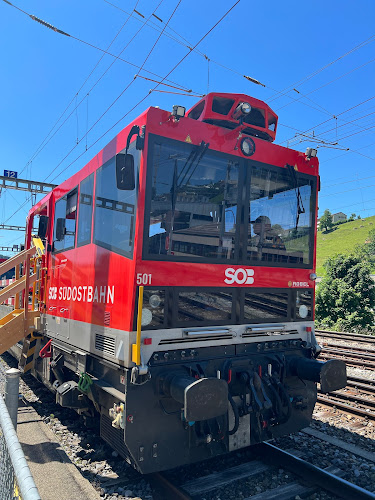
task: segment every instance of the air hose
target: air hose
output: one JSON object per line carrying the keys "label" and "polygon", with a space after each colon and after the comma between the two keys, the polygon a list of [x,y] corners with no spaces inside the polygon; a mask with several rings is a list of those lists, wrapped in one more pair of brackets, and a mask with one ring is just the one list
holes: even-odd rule
{"label": "air hose", "polygon": [[285,388],[281,382],[274,377],[273,379],[280,391],[281,391],[282,395],[287,407],[287,412],[285,416],[284,417],[283,422],[286,422],[289,418],[291,414],[292,409],[290,399],[288,394]]}
{"label": "air hose", "polygon": [[273,395],[275,400],[276,412],[277,417],[281,417],[282,415],[282,404],[281,399],[277,392],[272,383],[272,379],[268,376],[265,380],[266,387],[268,387],[270,391]]}
{"label": "air hose", "polygon": [[93,382],[90,376],[86,373],[81,373],[80,380],[79,378],[78,386],[79,390],[86,394],[90,389],[91,386]]}
{"label": "air hose", "polygon": [[234,424],[233,429],[228,431],[228,435],[232,435],[236,433],[239,427],[239,412],[237,407],[230,393],[228,391],[228,399],[231,405],[234,415],[235,419],[235,423]]}

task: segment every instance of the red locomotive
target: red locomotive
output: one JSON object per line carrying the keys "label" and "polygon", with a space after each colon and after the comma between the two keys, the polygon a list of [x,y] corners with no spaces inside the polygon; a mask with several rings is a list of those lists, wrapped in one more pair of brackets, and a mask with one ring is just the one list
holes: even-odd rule
{"label": "red locomotive", "polygon": [[264,102],[242,94],[210,93],[189,110],[174,105],[172,113],[151,106],[120,133],[81,170],[53,190],[30,211],[27,222],[26,249],[30,247],[35,217],[40,216],[40,232],[45,240],[44,275],[44,301],[40,305],[41,356],[34,358],[33,372],[55,391],[59,404],[73,408],[87,418],[100,418],[101,436],[140,472],[149,473],[201,460],[297,430],[309,425],[317,394],[316,381],[324,392],[346,385],[345,365],[341,361],[317,362],[319,350],[314,334],[314,284],[317,196],[319,182],[318,161],[311,150],[305,154],[273,144],[277,128],[277,116]]}

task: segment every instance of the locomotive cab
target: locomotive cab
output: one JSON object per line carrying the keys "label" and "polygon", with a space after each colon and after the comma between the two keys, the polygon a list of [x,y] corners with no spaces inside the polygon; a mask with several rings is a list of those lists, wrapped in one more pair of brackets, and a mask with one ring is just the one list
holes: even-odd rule
{"label": "locomotive cab", "polygon": [[278,117],[267,104],[259,100],[243,94],[211,93],[206,96],[201,100],[186,113],[189,118],[232,130],[235,129],[241,130],[243,134],[251,135],[271,142],[275,141]]}
{"label": "locomotive cab", "polygon": [[28,246],[34,215],[48,216],[45,263],[45,301],[41,305],[40,343],[32,371],[56,392],[57,402],[76,409],[87,421],[100,419],[101,436],[140,472],[149,473],[209,458],[309,426],[317,395],[317,383],[327,392],[346,385],[345,365],[341,361],[318,362],[319,349],[314,334],[314,301],[318,158],[272,144],[276,136],[277,116],[265,103],[244,94],[211,93],[204,97],[184,116],[149,107],[82,169],[55,189],[29,212]]}

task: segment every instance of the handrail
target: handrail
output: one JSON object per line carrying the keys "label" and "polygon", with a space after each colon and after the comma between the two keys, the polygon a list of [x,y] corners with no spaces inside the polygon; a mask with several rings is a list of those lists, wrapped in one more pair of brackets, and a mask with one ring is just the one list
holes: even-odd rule
{"label": "handrail", "polygon": [[1,395],[0,396],[0,426],[2,433],[14,472],[19,489],[23,500],[41,500],[38,490],[36,486],[20,444],[12,423],[9,413]]}
{"label": "handrail", "polygon": [[138,308],[137,321],[137,325],[136,344],[132,344],[132,361],[139,367],[141,363],[141,331],[142,321],[143,299],[143,294],[144,286],[139,286]]}
{"label": "handrail", "polygon": [[26,249],[24,250],[14,256],[0,264],[0,275],[2,275],[11,269],[22,263],[28,255],[30,255],[35,252],[35,247],[30,247],[32,248]]}

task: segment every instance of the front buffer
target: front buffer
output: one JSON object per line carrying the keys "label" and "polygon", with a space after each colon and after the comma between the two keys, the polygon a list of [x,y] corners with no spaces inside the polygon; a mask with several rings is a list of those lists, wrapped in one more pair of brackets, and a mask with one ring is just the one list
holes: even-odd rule
{"label": "front buffer", "polygon": [[[302,340],[285,340],[255,344],[209,347],[191,350],[159,352],[152,356],[149,363],[150,380],[138,385],[131,382],[130,369],[127,374],[123,425],[124,429],[113,429],[116,434],[111,433],[110,444],[142,473],[151,473],[206,459],[299,430],[309,425],[317,396],[316,382],[320,382],[322,391],[339,389],[346,385],[346,366],[340,361],[323,363],[313,359],[313,350]],[[108,440],[109,417],[102,414],[102,436]]]}

